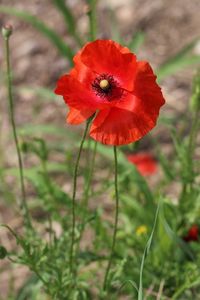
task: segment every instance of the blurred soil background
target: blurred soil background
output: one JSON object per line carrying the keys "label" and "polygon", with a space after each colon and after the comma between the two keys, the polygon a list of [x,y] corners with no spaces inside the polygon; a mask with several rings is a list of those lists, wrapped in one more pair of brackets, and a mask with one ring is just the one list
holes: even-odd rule
{"label": "blurred soil background", "polygon": [[[141,31],[145,33],[145,40],[137,54],[138,59],[148,60],[154,69],[195,39],[200,37],[200,0],[100,0],[98,4],[98,21],[99,27],[98,38],[110,38],[113,17],[117,25],[117,29],[126,42],[133,36],[134,32]],[[59,76],[69,70],[69,63],[58,52],[47,39],[25,22],[19,21],[17,18],[0,14],[0,26],[9,22],[13,25],[14,31],[10,41],[11,47],[11,57],[13,73],[13,80],[15,91],[16,122],[19,127],[26,124],[33,126],[41,124],[50,124],[65,127],[66,106],[60,97],[48,100],[35,95],[34,90],[43,87],[53,90]],[[190,95],[192,79],[196,69],[196,65],[167,78],[161,84],[167,103],[161,114],[166,111],[177,118],[177,127],[182,115],[188,110],[188,103]],[[78,47],[74,43],[67,31],[62,17],[49,0],[28,0],[0,0],[0,4],[11,6],[21,10],[25,10],[39,17],[62,36],[65,41],[76,51]],[[0,74],[1,78],[0,99],[0,124],[1,160],[5,160],[7,168],[16,164],[16,157],[9,124],[6,90],[3,84],[3,69],[4,65],[2,36],[0,39]],[[15,270],[5,261],[0,261],[0,292],[2,297],[12,284],[17,288],[21,285],[28,270],[20,267]],[[76,0],[68,0],[67,2],[76,16],[78,29],[84,39],[88,29],[87,5],[84,1]],[[0,223],[7,223],[13,228],[19,229],[21,225],[21,220],[16,214],[11,205],[6,205],[4,199],[0,199]],[[15,243],[6,230],[1,230],[0,241],[9,249],[15,248]],[[160,132],[164,148],[168,154],[171,146],[168,138]],[[79,131],[80,127],[73,128],[66,126],[66,143],[69,131]],[[200,54],[200,43],[194,49],[195,54]],[[13,179],[10,177],[10,186],[15,189]],[[52,138],[48,135],[47,142]],[[13,280],[9,281],[12,273]],[[28,160],[24,164],[31,164]]]}

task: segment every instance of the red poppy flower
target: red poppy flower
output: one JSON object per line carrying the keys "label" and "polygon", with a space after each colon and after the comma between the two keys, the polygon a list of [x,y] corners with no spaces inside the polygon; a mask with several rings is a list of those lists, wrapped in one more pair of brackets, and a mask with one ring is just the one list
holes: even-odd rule
{"label": "red poppy flower", "polygon": [[141,173],[140,174],[144,176],[149,175],[155,174],[157,171],[157,163],[153,157],[150,154],[146,153],[140,153],[136,154],[131,154],[127,155],[127,159],[136,166],[137,170]]}
{"label": "red poppy flower", "polygon": [[193,225],[189,230],[187,234],[183,239],[187,242],[196,241],[198,241],[199,229],[197,225]]}
{"label": "red poppy flower", "polygon": [[63,75],[58,81],[55,93],[62,96],[69,107],[69,112],[67,118],[67,122],[71,124],[80,124],[91,116],[96,113],[90,129],[90,136],[94,139],[104,144],[115,145],[127,144],[135,141],[139,139],[149,132],[156,124],[160,108],[165,102],[160,88],[156,82],[156,77],[147,61],[136,61],[136,56],[130,52],[128,48],[122,46],[111,40],[96,40],[85,45],[74,58],[74,67],[68,75]]}

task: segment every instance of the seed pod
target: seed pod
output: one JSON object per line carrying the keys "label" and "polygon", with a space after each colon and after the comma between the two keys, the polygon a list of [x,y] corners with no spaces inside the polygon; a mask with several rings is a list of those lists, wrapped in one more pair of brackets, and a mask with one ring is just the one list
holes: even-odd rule
{"label": "seed pod", "polygon": [[7,24],[3,26],[2,29],[2,34],[5,39],[7,39],[11,36],[13,29],[12,25],[8,24]]}

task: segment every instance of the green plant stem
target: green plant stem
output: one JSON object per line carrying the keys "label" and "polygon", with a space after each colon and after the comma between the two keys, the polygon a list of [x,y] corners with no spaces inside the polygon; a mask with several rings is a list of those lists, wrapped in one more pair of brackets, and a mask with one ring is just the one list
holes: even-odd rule
{"label": "green plant stem", "polygon": [[80,158],[82,151],[84,142],[88,131],[89,125],[91,121],[91,119],[90,117],[87,121],[83,136],[81,141],[77,158],[75,165],[73,180],[73,186],[72,205],[72,233],[71,238],[70,257],[70,268],[71,274],[75,274],[74,270],[75,260],[74,254],[75,238],[76,217],[76,211],[75,213],[76,204],[75,202],[76,196],[77,180],[78,170]]}
{"label": "green plant stem", "polygon": [[112,242],[110,257],[108,263],[105,274],[103,286],[103,290],[106,291],[107,287],[107,283],[110,270],[112,263],[114,252],[116,242],[116,238],[118,225],[119,205],[119,201],[118,184],[118,168],[117,153],[117,149],[115,145],[114,147],[114,155],[115,173],[115,178],[114,182],[115,188],[115,215],[114,228]]}
{"label": "green plant stem", "polygon": [[88,207],[89,197],[90,196],[89,194],[91,186],[91,182],[94,170],[95,160],[97,148],[97,142],[95,141],[94,147],[92,155],[92,159],[89,171],[88,178],[84,192],[82,203],[83,211],[83,218],[81,226],[79,239],[78,242],[78,250],[80,247],[80,243],[84,230],[86,223],[86,215]]}
{"label": "green plant stem", "polygon": [[97,0],[88,0],[89,4],[89,9],[88,13],[90,25],[90,40],[92,41],[96,39],[97,28],[96,19],[96,14],[95,9],[96,11],[96,6]]}
{"label": "green plant stem", "polygon": [[194,115],[191,131],[189,139],[188,152],[189,159],[192,158],[194,151],[195,142],[197,134],[199,123],[199,112],[197,109],[194,114]]}
{"label": "green plant stem", "polygon": [[26,197],[25,186],[24,181],[23,166],[21,154],[19,145],[16,127],[15,123],[14,112],[14,107],[12,93],[11,73],[10,60],[9,41],[9,37],[5,38],[4,37],[5,43],[6,65],[7,69],[7,85],[9,104],[9,109],[10,119],[12,127],[13,135],[17,153],[19,168],[20,178],[21,190],[22,196],[20,205],[21,207],[24,220],[25,224],[28,228],[32,228],[30,217],[27,204]]}
{"label": "green plant stem", "polygon": [[95,161],[97,149],[97,142],[95,141],[93,152],[91,164],[88,176],[88,181],[87,179],[86,187],[84,193],[83,203],[83,207],[87,209],[88,205],[89,198],[89,194],[91,186],[91,182],[94,170]]}
{"label": "green plant stem", "polygon": [[[199,112],[197,109],[194,114],[193,120],[190,133],[188,144],[187,157],[188,162],[188,166],[190,166],[190,169],[193,173],[193,156],[195,147],[195,143],[197,135],[199,124]],[[187,192],[188,183],[186,182],[184,182],[182,190],[180,199],[182,199],[186,196],[185,195]],[[191,186],[191,182],[189,185]]]}
{"label": "green plant stem", "polygon": [[80,47],[83,43],[79,35],[76,31],[76,27],[77,28],[75,20],[72,13],[71,12],[70,8],[68,6],[65,2],[67,2],[64,0],[53,0],[54,5],[56,6],[63,16],[66,24],[66,28],[68,31],[74,38]]}

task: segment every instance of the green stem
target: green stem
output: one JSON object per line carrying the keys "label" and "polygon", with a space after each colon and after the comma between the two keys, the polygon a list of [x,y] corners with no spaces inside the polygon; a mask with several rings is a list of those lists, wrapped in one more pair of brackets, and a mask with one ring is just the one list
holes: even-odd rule
{"label": "green stem", "polygon": [[106,270],[104,280],[103,286],[103,290],[106,291],[107,287],[107,283],[110,270],[112,263],[114,252],[116,241],[117,230],[118,224],[119,206],[119,202],[118,183],[118,169],[117,154],[117,150],[115,145],[114,147],[114,154],[115,172],[115,179],[114,183],[115,187],[115,201],[116,199],[115,206],[115,214],[114,229],[113,234],[111,251],[110,256]]}
{"label": "green stem", "polygon": [[96,19],[96,10],[95,12],[97,0],[91,0],[87,1],[89,2],[89,7],[90,5],[88,13],[90,25],[90,40],[92,41],[96,39],[97,28]]}
{"label": "green stem", "polygon": [[87,121],[83,136],[81,141],[77,158],[75,165],[73,180],[73,186],[72,205],[72,232],[71,239],[70,258],[70,270],[72,274],[75,274],[74,270],[75,260],[74,254],[75,238],[76,217],[76,213],[75,211],[76,205],[75,201],[76,197],[77,179],[79,163],[81,154],[83,147],[84,142],[88,131],[89,125],[91,121],[91,119],[90,117]]}
{"label": "green stem", "polygon": [[86,223],[86,215],[88,207],[89,197],[90,196],[89,193],[90,192],[92,176],[94,171],[95,160],[97,148],[97,142],[95,141],[92,158],[91,165],[89,171],[88,178],[84,192],[82,203],[83,211],[83,218],[81,226],[79,240],[78,239],[78,244],[77,248],[79,249],[80,247],[80,243],[84,230]]}
{"label": "green stem", "polygon": [[90,188],[91,186],[91,182],[94,170],[95,161],[97,148],[97,142],[95,141],[93,152],[91,164],[88,176],[88,181],[87,179],[86,187],[84,193],[83,203],[83,207],[87,209],[88,205],[89,195]]}
{"label": "green stem", "polygon": [[26,197],[25,186],[24,181],[23,166],[21,154],[19,145],[16,127],[15,123],[14,112],[14,107],[12,93],[11,72],[10,62],[9,37],[4,37],[5,43],[6,60],[7,72],[7,88],[8,92],[10,120],[11,122],[14,140],[16,148],[19,166],[20,180],[22,197],[20,205],[21,207],[24,220],[25,224],[27,227],[32,228],[30,217],[27,204]]}
{"label": "green stem", "polygon": [[191,131],[189,139],[188,152],[189,159],[192,158],[194,151],[195,142],[198,129],[199,123],[199,111],[197,110],[194,115]]}
{"label": "green stem", "polygon": [[[191,128],[188,144],[187,157],[187,163],[190,168],[191,172],[193,172],[193,156],[195,147],[195,143],[197,135],[199,124],[199,110],[195,111]],[[181,194],[180,199],[184,199],[185,195],[187,192],[188,183],[186,182],[184,182],[182,189],[182,190]],[[189,183],[189,186],[191,186],[191,183]]]}

